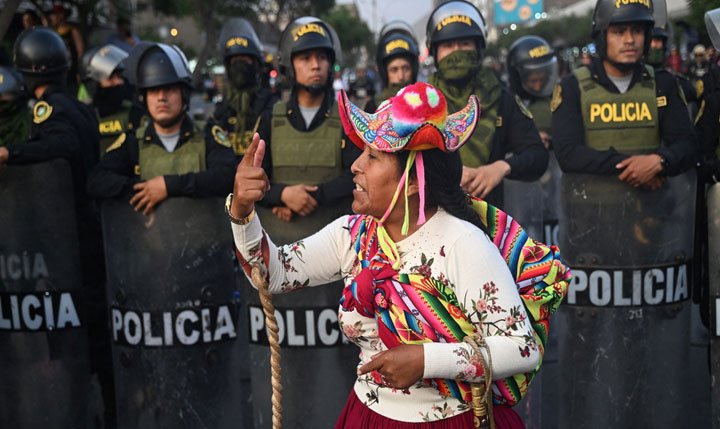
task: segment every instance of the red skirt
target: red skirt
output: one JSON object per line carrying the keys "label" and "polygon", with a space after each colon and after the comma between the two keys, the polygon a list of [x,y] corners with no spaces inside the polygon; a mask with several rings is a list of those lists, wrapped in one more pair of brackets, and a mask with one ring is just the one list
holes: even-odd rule
{"label": "red skirt", "polygon": [[[457,429],[473,429],[473,412],[467,412],[442,420],[430,422],[401,422],[383,416],[372,410],[360,401],[353,389],[335,425],[335,429]],[[525,429],[524,424],[517,413],[510,407],[497,405],[492,408],[496,429]]]}

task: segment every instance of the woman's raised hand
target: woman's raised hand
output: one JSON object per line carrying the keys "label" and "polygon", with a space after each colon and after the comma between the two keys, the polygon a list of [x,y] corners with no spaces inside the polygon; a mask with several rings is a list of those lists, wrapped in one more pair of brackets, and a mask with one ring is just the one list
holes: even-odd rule
{"label": "woman's raised hand", "polygon": [[254,208],[255,203],[263,198],[266,191],[270,188],[269,180],[262,166],[266,148],[265,141],[261,139],[258,133],[254,133],[251,143],[238,166],[235,175],[233,197],[230,212],[234,217],[241,218],[248,216]]}

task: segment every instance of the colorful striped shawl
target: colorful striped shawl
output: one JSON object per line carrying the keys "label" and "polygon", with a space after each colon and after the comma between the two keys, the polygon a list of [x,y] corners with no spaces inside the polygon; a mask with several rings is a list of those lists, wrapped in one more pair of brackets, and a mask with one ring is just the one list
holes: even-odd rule
{"label": "colorful striped shawl", "polygon": [[[378,220],[370,216],[355,215],[351,218],[350,229],[361,270],[344,290],[341,305],[345,311],[355,310],[366,317],[373,317],[377,320],[379,337],[389,349],[402,344],[420,344],[426,342],[461,342],[465,336],[475,332],[475,327],[461,309],[454,291],[442,282],[417,274],[401,274],[393,267],[398,261],[397,249]],[[566,292],[571,275],[569,270],[563,263],[558,249],[532,240],[512,217],[482,200],[473,198],[469,201],[481,220],[487,234],[499,250],[512,273],[529,317],[541,355],[540,362],[532,372],[514,375],[494,382],[494,403],[506,405],[516,405],[526,392],[533,377],[539,370],[548,336],[550,315],[556,311]],[[458,380],[436,379],[432,381],[444,396],[452,396],[467,403],[471,400],[469,384]]]}

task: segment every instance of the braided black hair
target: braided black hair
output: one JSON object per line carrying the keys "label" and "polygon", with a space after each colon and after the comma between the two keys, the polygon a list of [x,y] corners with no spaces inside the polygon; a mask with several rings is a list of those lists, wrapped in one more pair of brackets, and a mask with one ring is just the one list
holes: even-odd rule
{"label": "braided black hair", "polygon": [[[458,218],[469,222],[484,231],[485,229],[478,215],[469,204],[468,198],[460,186],[462,175],[462,165],[459,154],[455,152],[444,153],[438,149],[422,150],[425,172],[425,182],[426,202],[427,206],[437,206],[441,207],[450,214]],[[398,154],[398,160],[401,167],[405,165],[410,152],[401,150]],[[411,178],[415,173],[415,163],[411,171]]]}

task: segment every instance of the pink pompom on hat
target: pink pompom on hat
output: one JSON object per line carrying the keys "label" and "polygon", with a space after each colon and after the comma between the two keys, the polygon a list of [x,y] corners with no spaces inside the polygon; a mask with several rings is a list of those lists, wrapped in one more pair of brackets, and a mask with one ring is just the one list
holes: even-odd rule
{"label": "pink pompom on hat", "polygon": [[345,133],[362,150],[366,144],[381,152],[396,152],[402,150],[423,150],[436,148],[445,152],[457,150],[467,141],[474,131],[479,115],[479,103],[477,97],[472,95],[463,109],[453,114],[448,114],[447,103],[443,94],[430,84],[419,82],[403,88],[393,97],[382,103],[374,114],[365,112],[349,100],[344,90],[338,94],[339,111]]}
{"label": "pink pompom on hat", "polygon": [[470,137],[474,131],[480,112],[477,96],[471,95],[466,106],[462,110],[449,115],[444,95],[433,86],[422,82],[418,82],[403,88],[393,97],[382,103],[374,114],[365,112],[349,100],[344,90],[338,94],[339,112],[345,134],[362,150],[366,145],[382,152],[395,152],[406,150],[411,152],[391,203],[380,222],[384,223],[392,211],[403,187],[405,191],[405,215],[401,233],[406,235],[409,228],[408,193],[408,177],[414,163],[419,187],[420,210],[417,225],[425,224],[425,183],[424,164],[421,150],[438,149],[444,152],[453,152],[459,149]]}

